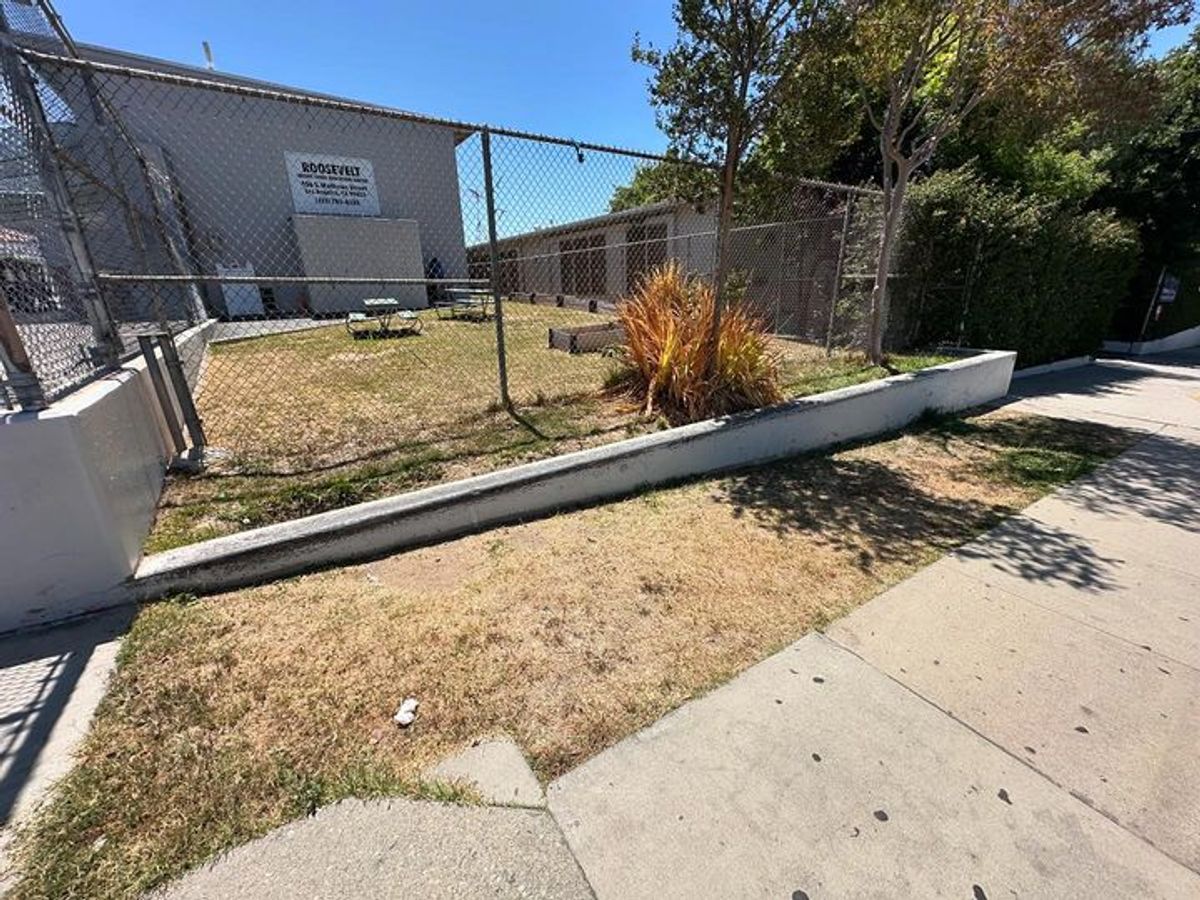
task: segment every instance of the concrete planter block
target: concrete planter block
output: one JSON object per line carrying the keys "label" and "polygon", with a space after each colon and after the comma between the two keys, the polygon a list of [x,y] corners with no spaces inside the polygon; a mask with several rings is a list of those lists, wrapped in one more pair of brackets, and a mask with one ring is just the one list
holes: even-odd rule
{"label": "concrete planter block", "polygon": [[624,332],[620,325],[613,323],[549,329],[548,345],[550,349],[561,350],[572,354],[598,352],[624,344]]}

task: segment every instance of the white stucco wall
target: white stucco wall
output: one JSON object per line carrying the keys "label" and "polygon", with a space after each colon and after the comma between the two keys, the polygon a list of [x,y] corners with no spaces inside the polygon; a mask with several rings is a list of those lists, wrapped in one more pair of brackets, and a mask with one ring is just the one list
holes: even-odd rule
{"label": "white stucco wall", "polygon": [[[69,617],[105,604],[104,597],[133,573],[140,559],[143,542],[152,524],[172,446],[143,361],[139,358],[115,373],[88,384],[42,411],[8,413],[0,416],[0,632]],[[211,322],[180,336],[176,344],[191,378],[194,374]]]}
{"label": "white stucco wall", "polygon": [[[381,277],[422,278],[424,270],[419,223],[411,220],[339,216],[295,215],[293,224],[306,273],[315,276],[352,276],[366,269]],[[366,296],[395,298],[406,308],[420,308],[428,305],[426,288],[422,285],[313,285],[309,287],[310,306],[315,313],[341,312],[362,309],[361,301]]]}
{"label": "white stucco wall", "polygon": [[1200,346],[1200,326],[1196,326],[1159,339],[1139,342],[1109,341],[1103,341],[1103,350],[1112,353],[1120,353],[1132,355],[1145,355],[1170,352]]}

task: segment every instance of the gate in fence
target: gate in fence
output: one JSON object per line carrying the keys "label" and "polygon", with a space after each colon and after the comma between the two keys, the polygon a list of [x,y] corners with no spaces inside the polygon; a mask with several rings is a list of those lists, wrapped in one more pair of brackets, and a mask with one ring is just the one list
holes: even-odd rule
{"label": "gate in fence", "polygon": [[[398,454],[451,475],[500,446],[505,461],[536,453],[551,439],[576,447],[628,426],[602,397],[614,310],[642,274],[671,259],[698,275],[712,275],[716,261],[716,205],[703,189],[707,170],[662,156],[421,116],[94,48],[79,50],[46,4],[2,4],[0,89],[5,124],[0,172],[0,340],[7,404],[37,409],[141,352],[151,334],[174,338],[208,442],[222,468],[244,473],[315,473]],[[805,353],[853,343],[861,326],[865,283],[878,236],[878,200],[870,191],[797,180],[736,223],[728,249],[739,296],[777,335],[783,352]],[[667,197],[640,198],[637,187],[650,167],[689,173]],[[508,408],[516,409],[522,436],[514,439]]]}

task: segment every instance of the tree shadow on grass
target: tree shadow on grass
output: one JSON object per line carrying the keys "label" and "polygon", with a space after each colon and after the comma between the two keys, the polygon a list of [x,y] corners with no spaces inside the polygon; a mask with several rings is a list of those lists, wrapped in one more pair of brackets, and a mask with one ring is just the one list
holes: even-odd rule
{"label": "tree shadow on grass", "polygon": [[874,460],[819,457],[806,457],[799,460],[733,475],[722,483],[717,499],[732,505],[735,517],[749,517],[780,536],[810,534],[837,548],[852,551],[864,570],[880,563],[915,563],[930,550],[944,551],[955,548],[1014,512],[1010,507],[973,500],[941,497],[929,492],[902,471]]}
{"label": "tree shadow on grass", "polygon": [[[1099,554],[1086,540],[1068,531],[1023,518],[995,527],[1018,511],[1007,504],[935,494],[901,468],[871,459],[815,456],[734,475],[723,482],[718,499],[731,504],[737,517],[749,517],[780,536],[809,534],[830,545],[854,553],[859,568],[869,571],[875,564],[917,564],[931,552],[944,553],[955,549],[964,558],[986,560],[998,569],[1029,581],[1062,584],[1097,592],[1114,588],[1113,570],[1121,562]],[[1047,422],[996,421],[979,424],[954,420],[917,429],[924,432],[949,429],[958,437],[978,438],[993,448],[1026,446],[1034,438],[1049,446],[1067,447],[1089,440],[1116,439],[1117,431],[1107,437],[1096,426],[1067,424],[1066,432]],[[968,543],[989,529],[993,529],[984,540]]]}

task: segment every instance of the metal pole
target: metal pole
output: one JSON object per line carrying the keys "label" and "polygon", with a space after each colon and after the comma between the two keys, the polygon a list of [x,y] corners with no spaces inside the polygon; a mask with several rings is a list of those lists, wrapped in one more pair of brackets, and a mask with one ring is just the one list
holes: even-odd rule
{"label": "metal pole", "polygon": [[74,209],[53,143],[53,138],[36,90],[10,36],[8,23],[0,7],[0,56],[5,76],[11,87],[14,104],[24,109],[30,120],[29,146],[39,166],[40,177],[80,277],[80,291],[104,364],[113,365],[119,360],[122,350],[120,337],[94,277],[95,267],[84,237],[83,229]]}
{"label": "metal pole", "polygon": [[41,409],[47,406],[41,385],[10,311],[6,291],[0,286],[0,363],[6,374],[5,383],[12,392],[17,403],[24,409]]}
{"label": "metal pole", "polygon": [[[1138,337],[1138,342],[1143,341],[1154,309],[1161,291],[1167,270],[1165,266],[1161,270],[1157,283],[1144,317]],[[1130,342],[1130,349],[1131,351],[1134,342]]]}
{"label": "metal pole", "polygon": [[[167,255],[178,274],[187,274],[189,270],[168,229],[150,164],[141,147],[133,138],[109,102],[97,87],[93,72],[85,68],[82,72],[82,78],[114,178],[124,191],[124,182],[114,153],[105,133],[105,123],[111,124],[134,157],[139,169],[150,208],[152,222]],[[75,43],[50,0],[40,0],[40,7],[71,57],[79,58],[80,54]],[[163,313],[159,293],[154,289],[154,306],[161,327],[169,331],[169,323]],[[145,246],[136,223],[130,222],[130,237],[145,257]],[[132,210],[132,200],[128,201],[127,209]],[[189,324],[192,315],[189,308]]]}
{"label": "metal pole", "polygon": [[963,303],[958,336],[956,346],[962,347],[965,342],[966,329],[970,312],[971,296],[975,279],[979,266],[982,250],[982,236],[977,242],[975,253],[968,269],[963,289]]}
{"label": "metal pole", "polygon": [[481,133],[489,243],[490,269],[490,277],[495,315],[499,385],[501,402],[511,409],[512,403],[509,393],[503,311],[499,282],[499,260],[491,148],[490,131],[485,128]]}
{"label": "metal pole", "polygon": [[140,335],[137,340],[146,363],[149,376],[176,453],[181,455],[187,447],[160,367],[155,349],[155,337],[151,335]]}
{"label": "metal pole", "polygon": [[200,418],[192,397],[173,338],[169,333],[158,334],[158,341],[166,368],[172,383],[192,445],[192,452],[196,462],[200,461],[207,443]]}
{"label": "metal pole", "polygon": [[827,327],[825,350],[827,356],[831,355],[836,310],[839,297],[848,238],[848,230],[850,221],[851,199],[847,195],[843,219],[841,238],[836,263]]}

